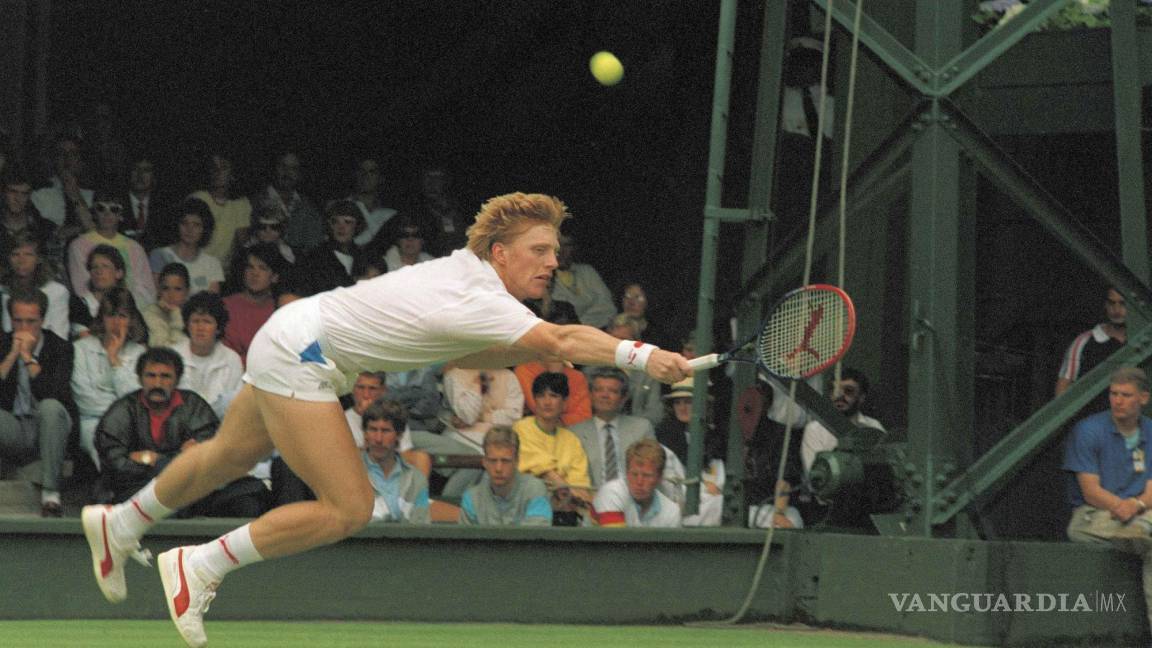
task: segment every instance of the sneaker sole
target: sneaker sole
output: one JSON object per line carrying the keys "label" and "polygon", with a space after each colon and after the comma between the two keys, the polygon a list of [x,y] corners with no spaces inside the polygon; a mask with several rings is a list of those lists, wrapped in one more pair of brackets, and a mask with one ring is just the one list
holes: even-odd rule
{"label": "sneaker sole", "polygon": [[[179,593],[179,567],[180,553],[185,548],[179,547],[160,554],[157,558],[157,565],[159,570],[167,608],[171,619],[178,632],[190,648],[201,648],[207,645],[207,640],[200,642],[195,642],[184,635],[175,606],[175,596],[173,592]],[[173,589],[173,585],[177,585],[177,589]]]}
{"label": "sneaker sole", "polygon": [[90,550],[94,577],[104,597],[111,603],[119,603],[126,599],[127,593],[119,594],[110,590],[107,586],[107,580],[104,576],[102,566],[112,559],[105,529],[107,507],[89,506],[82,510],[82,525]]}

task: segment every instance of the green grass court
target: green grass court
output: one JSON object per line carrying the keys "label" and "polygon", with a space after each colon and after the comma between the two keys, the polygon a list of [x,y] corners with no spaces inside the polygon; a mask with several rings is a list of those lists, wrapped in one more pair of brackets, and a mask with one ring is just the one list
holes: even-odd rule
{"label": "green grass court", "polygon": [[[675,626],[603,626],[487,624],[423,624],[413,623],[226,621],[208,621],[207,628],[211,648],[283,648],[358,647],[451,648],[460,647],[539,648],[629,647],[694,648],[717,646],[728,648],[915,648],[947,645],[932,641],[888,635],[821,630],[795,630],[753,625],[733,628],[706,628]],[[184,644],[169,621],[52,621],[0,621],[0,646],[14,648],[84,647],[89,648],[181,648]]]}

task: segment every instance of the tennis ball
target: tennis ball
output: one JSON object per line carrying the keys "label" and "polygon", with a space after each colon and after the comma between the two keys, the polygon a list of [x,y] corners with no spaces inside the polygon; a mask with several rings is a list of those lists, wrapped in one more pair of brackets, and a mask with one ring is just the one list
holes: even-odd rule
{"label": "tennis ball", "polygon": [[607,51],[599,51],[592,56],[589,61],[589,68],[591,73],[598,82],[605,86],[613,86],[620,82],[624,73],[623,65],[615,55]]}

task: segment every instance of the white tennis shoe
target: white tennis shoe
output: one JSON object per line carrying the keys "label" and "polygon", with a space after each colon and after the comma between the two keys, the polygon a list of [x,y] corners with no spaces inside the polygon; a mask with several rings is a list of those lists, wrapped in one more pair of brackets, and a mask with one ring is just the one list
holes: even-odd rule
{"label": "white tennis shoe", "polygon": [[81,516],[83,529],[90,548],[94,575],[101,591],[109,602],[118,603],[126,599],[127,591],[124,570],[125,559],[129,557],[145,566],[150,566],[151,553],[140,548],[138,541],[125,543],[118,539],[109,527],[108,514],[112,507],[107,505],[93,505],[83,507]]}
{"label": "white tennis shoe", "polygon": [[192,648],[199,648],[208,644],[203,625],[203,615],[208,611],[210,602],[214,599],[219,582],[212,582],[202,578],[196,571],[187,567],[186,560],[194,546],[185,546],[176,548],[160,554],[157,560],[170,616],[187,645]]}

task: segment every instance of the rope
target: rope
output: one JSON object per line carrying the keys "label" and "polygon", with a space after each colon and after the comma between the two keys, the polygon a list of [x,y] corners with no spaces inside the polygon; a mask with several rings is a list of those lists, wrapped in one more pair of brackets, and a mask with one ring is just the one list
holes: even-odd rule
{"label": "rope", "polygon": [[[825,16],[817,133],[812,134],[816,143],[809,207],[809,217],[805,256],[804,276],[801,285],[808,285],[811,279],[822,157],[831,33],[832,29],[832,4],[835,0],[830,0]],[[844,148],[840,177],[839,233],[838,258],[838,285],[842,287],[844,282],[844,263],[846,240],[846,194],[852,117],[859,44],[859,35],[863,0],[858,0],[855,10],[844,133]],[[739,610],[731,617],[715,623],[702,623],[694,625],[733,625],[740,622],[747,613],[758,590],[770,553],[775,527],[774,522],[767,530],[765,540],[750,588]],[[787,416],[780,460],[777,467],[772,499],[773,515],[777,501],[783,494],[781,478],[785,473],[795,416],[795,408],[789,408]],[[792,381],[789,391],[789,398],[795,403],[796,381]],[[834,385],[839,383],[841,376],[841,363],[837,362]]]}

